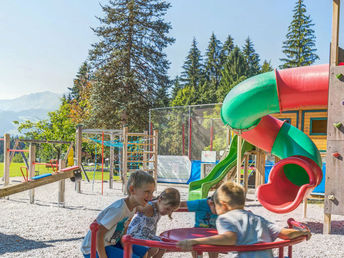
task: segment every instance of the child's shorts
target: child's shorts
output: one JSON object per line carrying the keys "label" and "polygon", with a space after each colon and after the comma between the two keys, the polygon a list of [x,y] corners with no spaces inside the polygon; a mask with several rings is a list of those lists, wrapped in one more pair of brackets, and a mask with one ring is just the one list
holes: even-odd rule
{"label": "child's shorts", "polygon": [[[106,245],[105,250],[108,257],[109,258],[118,258],[123,257],[124,252],[123,249],[123,248],[119,242],[115,245],[107,246]],[[146,253],[149,249],[149,247],[137,245],[133,245],[132,248],[132,258],[142,258]],[[86,254],[88,255],[84,255],[85,258],[90,258],[90,254]],[[98,252],[96,257],[98,258]]]}

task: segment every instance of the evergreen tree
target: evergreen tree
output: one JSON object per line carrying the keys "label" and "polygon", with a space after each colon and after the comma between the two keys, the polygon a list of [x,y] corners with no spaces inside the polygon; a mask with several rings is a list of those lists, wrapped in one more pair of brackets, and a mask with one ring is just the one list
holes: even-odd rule
{"label": "evergreen tree", "polygon": [[91,79],[91,68],[87,62],[86,60],[80,67],[75,79],[74,80],[73,87],[69,88],[68,86],[68,90],[70,91],[68,99],[80,101],[80,96],[82,91],[88,88],[88,85]]}
{"label": "evergreen tree", "polygon": [[91,68],[87,62],[85,61],[80,68],[77,74],[72,88],[68,88],[70,91],[67,97],[65,97],[70,104],[71,110],[71,117],[74,123],[82,123],[88,120],[91,108],[90,103],[90,97],[92,84],[91,83],[92,77]]}
{"label": "evergreen tree", "polygon": [[249,37],[245,40],[245,44],[242,51],[244,55],[247,65],[247,76],[250,77],[259,73],[260,69],[259,61],[260,61],[259,55],[256,52],[253,44]]}
{"label": "evergreen tree", "polygon": [[224,64],[226,60],[229,56],[234,48],[234,41],[233,39],[229,34],[226,40],[223,45],[221,52],[221,62],[222,66]]}
{"label": "evergreen tree", "polygon": [[192,87],[197,91],[202,80],[204,76],[202,61],[201,51],[197,48],[197,43],[195,38],[194,37],[192,44],[191,49],[190,49],[183,66],[184,71],[182,72],[181,81],[185,85]]}
{"label": "evergreen tree", "polygon": [[273,70],[273,67],[271,65],[271,61],[268,62],[267,60],[264,60],[263,64],[261,68],[261,73],[263,73],[268,72]]}
{"label": "evergreen tree", "polygon": [[288,28],[288,32],[286,36],[287,40],[283,42],[282,50],[286,57],[280,59],[283,63],[279,68],[289,68],[294,67],[305,66],[313,64],[320,57],[316,54],[315,41],[316,37],[312,28],[314,25],[309,15],[306,15],[306,7],[303,0],[297,0],[296,4],[293,11],[293,19],[291,23]]}
{"label": "evergreen tree", "polygon": [[247,64],[245,58],[243,54],[240,50],[239,47],[236,46],[231,53],[226,62],[222,71],[222,78],[220,84],[220,86],[216,93],[217,97],[217,102],[222,102],[224,98],[231,89],[240,82],[247,78],[246,76],[247,68]]}
{"label": "evergreen tree", "polygon": [[173,82],[172,95],[171,97],[172,101],[174,100],[177,95],[179,90],[182,89],[182,85],[181,85],[179,76],[176,76],[176,77]]}
{"label": "evergreen tree", "polygon": [[[212,33],[207,50],[206,51],[205,71],[206,79],[209,85],[214,91],[214,94],[217,89],[221,78],[221,70],[222,66],[221,61],[221,50],[222,48],[221,43],[216,37],[214,33]],[[211,95],[211,92],[207,92],[210,93]]]}
{"label": "evergreen tree", "polygon": [[160,0],[111,0],[107,5],[101,6],[105,16],[99,19],[101,26],[92,29],[100,39],[99,43],[94,44],[90,54],[91,63],[95,71],[95,78],[92,90],[91,102],[92,106],[92,116],[89,122],[91,126],[101,126],[105,128],[117,127],[121,124],[127,125],[132,129],[143,129],[147,120],[147,115],[149,108],[155,107],[161,104],[160,100],[161,94],[165,94],[170,86],[170,82],[167,75],[169,64],[163,49],[174,42],[173,38],[167,36],[171,27],[169,23],[164,22],[163,18],[170,6],[166,1]]}

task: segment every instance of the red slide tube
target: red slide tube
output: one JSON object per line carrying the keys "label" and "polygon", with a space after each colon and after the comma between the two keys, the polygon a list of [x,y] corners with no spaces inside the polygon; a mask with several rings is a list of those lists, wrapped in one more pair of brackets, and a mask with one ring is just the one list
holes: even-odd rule
{"label": "red slide tube", "polygon": [[319,65],[300,67],[281,70],[276,70],[276,78],[281,112],[287,110],[298,109],[303,107],[320,106],[327,108],[328,104],[328,95],[329,73],[329,67],[328,63],[323,65]]}

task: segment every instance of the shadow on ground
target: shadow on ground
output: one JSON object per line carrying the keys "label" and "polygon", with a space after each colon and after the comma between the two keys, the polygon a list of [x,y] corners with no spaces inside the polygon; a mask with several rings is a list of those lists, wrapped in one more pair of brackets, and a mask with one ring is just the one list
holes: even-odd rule
{"label": "shadow on ground", "polygon": [[43,241],[37,241],[23,238],[17,235],[8,235],[1,233],[0,234],[0,256],[6,253],[21,252],[23,252],[34,249],[45,248],[52,246],[52,245],[44,243]]}
{"label": "shadow on ground", "polygon": [[[341,221],[332,221],[331,224],[331,234],[336,235],[344,235],[344,220],[339,220]],[[308,226],[312,233],[319,234],[323,234],[323,223],[317,222],[312,222],[308,221],[310,222],[306,222],[307,226]]]}
{"label": "shadow on ground", "polygon": [[0,234],[0,256],[7,253],[21,252],[25,252],[30,250],[50,247],[53,246],[51,243],[65,242],[76,241],[83,239],[83,237],[78,237],[67,239],[59,239],[44,241],[37,241],[23,238],[17,235],[8,235],[1,233]]}

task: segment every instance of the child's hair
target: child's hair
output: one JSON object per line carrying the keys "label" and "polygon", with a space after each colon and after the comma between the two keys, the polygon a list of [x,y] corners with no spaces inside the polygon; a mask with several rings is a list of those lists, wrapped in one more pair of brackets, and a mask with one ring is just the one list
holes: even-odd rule
{"label": "child's hair", "polygon": [[139,188],[146,184],[154,184],[155,186],[155,181],[153,177],[148,173],[144,171],[140,170],[138,170],[136,171],[131,173],[127,183],[127,190],[128,194],[130,193],[129,188],[131,186],[133,186],[135,188]]}
{"label": "child's hair", "polygon": [[221,196],[221,201],[223,201],[229,205],[233,207],[243,207],[245,204],[245,192],[244,188],[240,185],[230,181],[226,181],[228,182],[223,183],[216,191],[214,195],[214,201],[216,204],[220,204],[219,195]]}
{"label": "child's hair", "polygon": [[[180,203],[180,194],[178,190],[174,188],[167,188],[156,198],[164,202],[165,205],[172,207],[177,209],[179,207]],[[169,215],[169,218],[172,219],[171,215]]]}

